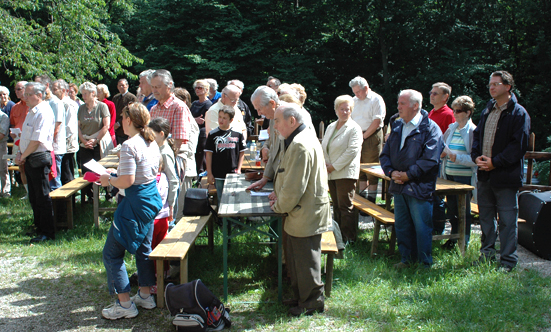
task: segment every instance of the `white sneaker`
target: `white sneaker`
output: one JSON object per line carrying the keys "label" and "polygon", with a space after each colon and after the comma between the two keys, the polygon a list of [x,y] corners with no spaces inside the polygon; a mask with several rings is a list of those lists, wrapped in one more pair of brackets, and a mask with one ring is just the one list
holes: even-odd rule
{"label": "white sneaker", "polygon": [[131,298],[131,299],[136,306],[139,306],[145,309],[152,309],[156,307],[156,303],[153,297],[154,296],[150,294],[148,298],[145,299],[141,297],[139,291],[138,292],[138,293],[132,297]]}
{"label": "white sneaker", "polygon": [[130,308],[125,308],[121,306],[121,305],[118,299],[115,303],[108,306],[102,310],[102,316],[107,319],[114,320],[125,318],[133,318],[137,316],[139,312],[134,303],[133,302]]}

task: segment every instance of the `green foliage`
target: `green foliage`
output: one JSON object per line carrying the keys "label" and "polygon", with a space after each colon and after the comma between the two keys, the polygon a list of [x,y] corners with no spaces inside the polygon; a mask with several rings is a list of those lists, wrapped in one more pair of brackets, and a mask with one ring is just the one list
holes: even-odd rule
{"label": "green foliage", "polygon": [[116,0],[107,2],[103,0],[23,1],[3,0],[0,4],[0,59],[6,69],[6,73],[16,79],[29,78],[38,74],[48,73],[56,77],[78,82],[88,79],[100,80],[106,75],[112,77],[129,74],[126,68],[141,60],[122,47],[120,37],[108,29],[110,18],[109,9],[119,12],[132,12],[132,3],[128,0]]}

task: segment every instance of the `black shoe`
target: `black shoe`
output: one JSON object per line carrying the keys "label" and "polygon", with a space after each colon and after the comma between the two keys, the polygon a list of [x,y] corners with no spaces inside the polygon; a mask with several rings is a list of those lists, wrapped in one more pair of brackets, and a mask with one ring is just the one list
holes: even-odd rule
{"label": "black shoe", "polygon": [[452,249],[456,246],[457,242],[453,240],[449,240],[443,244],[441,248],[445,250],[454,250]]}
{"label": "black shoe", "polygon": [[303,315],[312,315],[317,312],[318,313],[323,313],[324,309],[324,307],[314,308],[304,308],[296,306],[297,307],[290,308],[288,312],[293,316],[297,317]]}
{"label": "black shoe", "polygon": [[39,236],[34,238],[30,240],[30,243],[39,243],[50,240],[52,239],[44,235],[39,235]]}

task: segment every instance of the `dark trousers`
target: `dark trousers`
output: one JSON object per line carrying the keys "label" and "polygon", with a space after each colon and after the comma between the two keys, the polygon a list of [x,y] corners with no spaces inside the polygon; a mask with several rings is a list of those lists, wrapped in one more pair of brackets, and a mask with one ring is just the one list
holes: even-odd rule
{"label": "dark trousers", "polygon": [[200,128],[200,132],[197,145],[195,157],[197,174],[199,174],[205,171],[206,169],[206,162],[204,150],[206,143],[207,136],[205,130],[204,126],[203,128]]}
{"label": "dark trousers", "polygon": [[62,159],[61,166],[61,181],[62,185],[64,185],[74,179],[75,162],[75,158],[74,153],[65,153]]}
{"label": "dark trousers", "polygon": [[339,224],[341,232],[345,241],[355,241],[357,236],[358,220],[354,217],[353,204],[352,202],[354,197],[357,179],[338,179],[336,180],[329,180],[329,189],[333,205],[334,220]]}
{"label": "dark trousers", "polygon": [[38,154],[43,154],[44,162],[40,167],[33,167],[30,165],[29,158],[33,157],[34,154],[28,157],[24,165],[26,176],[27,174],[28,192],[29,201],[33,211],[34,221],[37,231],[39,235],[44,235],[53,239],[55,238],[55,227],[53,213],[52,201],[49,195],[50,191],[50,186],[48,177],[52,161],[48,153],[35,153]]}
{"label": "dark trousers", "polygon": [[117,146],[118,145],[120,145],[124,143],[128,138],[128,136],[126,135],[122,136],[116,135]]}
{"label": "dark trousers", "polygon": [[[94,149],[89,149],[81,147],[78,152],[82,166],[81,165],[83,175],[90,170],[84,166],[87,162],[93,159],[97,161],[101,159],[100,149],[99,145],[95,145]],[[92,198],[92,185],[90,184],[82,190],[82,194],[88,197]]]}
{"label": "dark trousers", "polygon": [[291,278],[291,285],[295,297],[298,301],[299,307],[310,309],[324,308],[324,285],[321,279],[321,234],[303,238],[295,237],[288,235],[285,248],[286,250],[287,267]]}

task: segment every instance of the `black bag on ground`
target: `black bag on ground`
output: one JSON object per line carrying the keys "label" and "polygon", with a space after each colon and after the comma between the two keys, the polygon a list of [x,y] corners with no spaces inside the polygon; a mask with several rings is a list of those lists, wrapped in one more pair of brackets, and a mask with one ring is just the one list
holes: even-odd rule
{"label": "black bag on ground", "polygon": [[208,189],[198,188],[190,188],[186,191],[183,211],[183,215],[188,216],[202,216],[209,215],[211,211],[211,207],[209,202],[208,193]]}
{"label": "black bag on ground", "polygon": [[229,312],[224,306],[201,281],[202,280],[198,279],[178,286],[170,283],[166,286],[165,293],[166,306],[172,315],[176,316],[173,322],[178,331],[205,331],[220,330],[226,327],[231,327],[231,322]]}
{"label": "black bag on ground", "polygon": [[551,234],[551,191],[545,192],[521,192],[518,199],[519,211],[519,218],[525,219],[526,223],[518,223],[518,243],[539,256],[547,260],[551,260],[551,241],[549,241]]}

